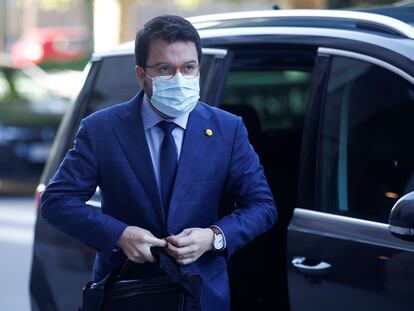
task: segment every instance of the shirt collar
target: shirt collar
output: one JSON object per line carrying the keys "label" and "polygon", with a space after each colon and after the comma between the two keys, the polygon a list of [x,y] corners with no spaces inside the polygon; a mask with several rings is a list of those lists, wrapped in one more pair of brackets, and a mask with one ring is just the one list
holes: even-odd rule
{"label": "shirt collar", "polygon": [[[151,105],[148,98],[145,94],[143,98],[141,112],[143,120],[143,125],[145,130],[149,129],[156,125],[160,122],[164,120],[165,120],[162,116],[157,113]],[[187,126],[189,114],[190,112],[176,118],[168,119],[170,120],[185,130]]]}

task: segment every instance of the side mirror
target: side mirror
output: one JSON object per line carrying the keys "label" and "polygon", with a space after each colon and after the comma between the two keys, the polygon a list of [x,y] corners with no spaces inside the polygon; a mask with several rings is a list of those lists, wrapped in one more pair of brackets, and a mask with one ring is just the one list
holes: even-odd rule
{"label": "side mirror", "polygon": [[414,241],[414,192],[410,192],[399,199],[394,206],[391,211],[389,218],[389,229],[392,234],[398,238],[403,240]]}

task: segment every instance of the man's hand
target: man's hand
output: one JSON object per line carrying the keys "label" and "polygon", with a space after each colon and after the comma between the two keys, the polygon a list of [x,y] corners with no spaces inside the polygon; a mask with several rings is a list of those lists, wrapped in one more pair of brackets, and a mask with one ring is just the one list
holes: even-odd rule
{"label": "man's hand", "polygon": [[166,247],[167,243],[165,240],[156,238],[152,233],[144,229],[138,227],[132,226],[128,226],[124,231],[118,241],[117,244],[123,251],[128,258],[130,260],[136,263],[142,263],[149,262],[153,263],[156,261],[151,252],[149,248],[153,246],[160,247]]}
{"label": "man's hand", "polygon": [[184,230],[177,235],[167,237],[166,239],[168,243],[166,251],[170,255],[175,258],[177,263],[183,265],[189,264],[195,261],[202,255],[207,251],[211,250],[213,247],[214,232],[209,228],[204,229],[200,228],[190,228]]}

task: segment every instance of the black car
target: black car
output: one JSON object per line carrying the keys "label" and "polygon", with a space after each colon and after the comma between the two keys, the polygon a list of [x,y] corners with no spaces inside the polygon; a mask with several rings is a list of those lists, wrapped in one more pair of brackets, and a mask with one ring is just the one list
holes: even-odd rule
{"label": "black car", "polygon": [[0,55],[0,193],[33,193],[38,183],[50,151],[51,146],[69,99],[55,94],[43,81],[43,77],[35,67],[18,68],[11,63],[7,56]]}
{"label": "black car", "polygon": [[[413,288],[414,280],[414,242],[404,241],[404,235],[413,231],[414,221],[406,217],[406,230],[397,224],[391,233],[388,223],[389,212],[399,198],[413,190],[414,150],[412,139],[414,128],[414,28],[396,19],[368,13],[341,11],[304,11],[288,10],[232,13],[189,18],[199,31],[204,49],[201,78],[201,100],[243,117],[251,142],[259,155],[278,206],[280,216],[277,226],[234,255],[229,262],[233,310],[414,310]],[[89,278],[95,252],[55,229],[37,217],[30,287],[32,310],[74,310],[81,304],[81,288]],[[108,53],[95,54],[87,71],[87,77],[83,88],[65,116],[37,192],[38,198],[72,143],[80,120],[94,111],[128,100],[139,91],[134,72],[133,42]],[[222,214],[230,213],[231,198],[223,197]],[[100,198],[98,190],[89,203],[100,209]]]}

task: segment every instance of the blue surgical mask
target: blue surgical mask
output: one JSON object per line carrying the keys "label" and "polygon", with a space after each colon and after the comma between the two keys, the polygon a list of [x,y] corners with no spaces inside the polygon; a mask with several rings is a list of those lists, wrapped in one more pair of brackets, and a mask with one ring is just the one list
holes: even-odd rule
{"label": "blue surgical mask", "polygon": [[152,95],[150,99],[151,102],[155,108],[164,114],[171,117],[178,117],[190,112],[191,112],[198,102],[200,90],[199,85],[199,76],[190,79],[183,77],[181,73],[177,72],[173,78],[169,79],[165,79],[158,77],[151,78],[152,82]]}

